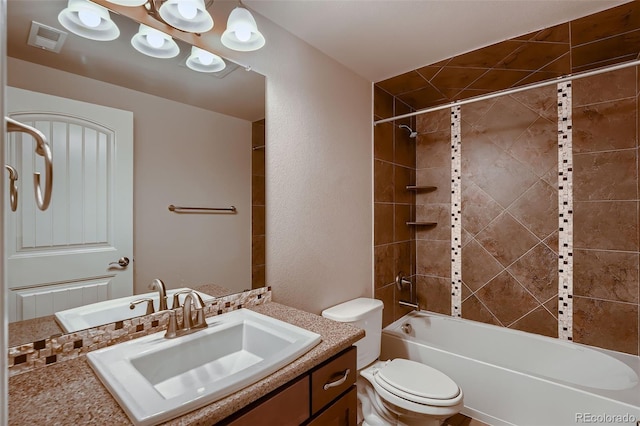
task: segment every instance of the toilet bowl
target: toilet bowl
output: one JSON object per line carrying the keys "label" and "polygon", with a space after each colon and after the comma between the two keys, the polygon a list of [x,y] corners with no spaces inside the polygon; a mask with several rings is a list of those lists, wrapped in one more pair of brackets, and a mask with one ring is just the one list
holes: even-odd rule
{"label": "toilet bowl", "polygon": [[358,348],[358,378],[357,382],[358,398],[358,423],[364,426],[439,426],[443,420],[458,413],[463,408],[463,392],[453,380],[443,373],[422,363],[400,358],[384,361],[379,360],[381,337],[382,313],[383,304],[380,300],[364,298],[359,298],[337,305],[322,312],[324,317],[338,321],[350,323],[365,330],[366,336],[355,344]]}

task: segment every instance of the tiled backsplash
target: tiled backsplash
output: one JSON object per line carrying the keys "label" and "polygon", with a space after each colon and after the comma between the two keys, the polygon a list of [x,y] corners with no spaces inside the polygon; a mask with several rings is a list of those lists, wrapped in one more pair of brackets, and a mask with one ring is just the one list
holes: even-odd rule
{"label": "tiled backsplash", "polygon": [[[161,331],[166,330],[169,314],[164,311],[150,315],[117,322],[103,326],[53,337],[9,348],[8,357],[9,377],[13,376],[54,363],[76,358],[91,351]],[[232,295],[217,298],[205,305],[206,317],[214,316],[240,308],[259,305],[271,301],[271,287],[265,287]],[[177,310],[179,318],[182,310]]]}
{"label": "tiled backsplash", "polygon": [[[635,67],[574,81],[571,86],[573,106],[569,111],[573,149],[559,157],[558,97],[556,85],[462,106],[462,210],[462,317],[550,336],[558,336],[579,342],[634,354],[639,353],[640,289],[639,281],[638,152],[638,72]],[[377,84],[375,94],[375,119],[394,116],[392,105],[401,103],[411,110],[627,60],[638,58],[639,44],[632,41],[640,35],[640,2],[632,2],[609,10],[433,64]],[[439,226],[415,231],[415,277],[422,308],[451,315],[452,278],[451,203],[452,178],[455,174],[451,166],[451,113],[449,109],[415,117],[417,130],[415,171],[417,184],[438,186],[436,191],[416,194],[414,216],[418,220],[435,219]],[[390,307],[397,304],[389,274],[376,274],[376,295]],[[377,201],[396,175],[376,169],[375,192]],[[375,147],[389,141],[399,123],[387,123],[388,130],[375,129]],[[569,273],[573,274],[565,294],[558,294],[559,280]],[[385,317],[385,325],[403,314],[395,305]],[[376,208],[376,236],[390,232],[383,227]],[[558,182],[558,172],[570,173],[574,182]],[[379,266],[381,246],[376,240],[376,272]],[[573,206],[558,205],[570,194]],[[563,268],[561,253],[573,268]],[[409,261],[396,258],[387,265]],[[568,154],[573,164],[563,164]],[[425,89],[425,81],[436,91]],[[376,147],[376,165],[380,160]]]}

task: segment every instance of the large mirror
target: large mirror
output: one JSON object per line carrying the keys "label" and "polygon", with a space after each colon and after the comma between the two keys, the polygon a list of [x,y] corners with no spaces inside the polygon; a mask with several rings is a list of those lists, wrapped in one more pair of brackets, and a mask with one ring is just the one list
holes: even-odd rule
{"label": "large mirror", "polygon": [[[218,73],[196,73],[184,65],[192,46],[177,40],[181,53],[173,59],[155,59],[137,52],[130,43],[140,24],[112,12],[111,17],[121,32],[115,41],[104,42],[88,40],[68,32],[59,53],[28,45],[30,30],[46,44],[62,38],[46,27],[63,30],[56,17],[68,5],[66,0],[8,0],[7,112],[24,112],[21,95],[34,102],[44,93],[46,103],[75,101],[81,116],[96,108],[98,125],[107,114],[100,111],[129,114],[132,122],[132,170],[129,183],[108,186],[105,202],[97,202],[92,164],[100,156],[94,152],[76,173],[71,166],[73,158],[54,146],[54,159],[67,155],[68,164],[54,170],[53,206],[45,213],[31,207],[33,195],[31,170],[22,170],[21,152],[8,152],[7,161],[18,161],[20,200],[17,211],[12,213],[5,199],[5,238],[9,299],[11,305],[10,346],[42,339],[61,332],[52,315],[46,315],[49,304],[48,288],[64,296],[64,289],[84,286],[90,302],[121,295],[111,282],[128,275],[129,294],[149,293],[153,279],[162,279],[168,289],[205,286],[218,296],[239,292],[264,285],[264,201],[264,77],[227,60],[227,69]],[[129,246],[110,247],[115,219],[104,219],[107,210],[113,210],[119,195],[131,199]],[[87,250],[102,253],[99,274],[75,274],[91,262],[78,259],[84,241],[94,242]],[[52,137],[56,126],[29,114],[18,115]],[[71,207],[73,199],[61,189],[64,185],[85,187],[78,209]],[[220,208],[235,207],[235,211],[210,212],[170,211],[169,206]],[[87,230],[96,228],[94,215],[104,220],[104,239],[86,239]],[[222,1],[209,10],[223,21],[233,5]],[[43,249],[46,259],[39,264],[25,263]],[[34,235],[44,227],[51,236],[44,242]],[[32,31],[32,20],[45,26]],[[68,133],[77,125],[66,123]],[[8,138],[8,146],[21,144]],[[130,264],[121,266],[125,256]],[[106,134],[113,129],[106,124]]]}

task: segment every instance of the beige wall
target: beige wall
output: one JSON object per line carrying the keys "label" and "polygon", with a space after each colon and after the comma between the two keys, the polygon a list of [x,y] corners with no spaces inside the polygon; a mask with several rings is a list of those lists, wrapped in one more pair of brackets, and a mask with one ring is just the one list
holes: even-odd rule
{"label": "beige wall", "polygon": [[[134,284],[136,292],[144,292],[153,278],[162,278],[170,289],[200,283],[214,283],[238,290],[251,287],[251,123],[246,121],[120,87],[15,59],[8,58],[8,85],[131,111],[134,113],[134,249],[135,267]],[[221,207],[235,205],[238,209],[238,215],[180,215],[167,211],[168,204]]]}
{"label": "beige wall", "polygon": [[316,313],[327,307],[355,297],[372,296],[372,84],[257,14],[254,14],[267,40],[266,46],[257,52],[246,54],[224,51],[234,58],[266,76],[266,283],[272,287],[274,301]]}

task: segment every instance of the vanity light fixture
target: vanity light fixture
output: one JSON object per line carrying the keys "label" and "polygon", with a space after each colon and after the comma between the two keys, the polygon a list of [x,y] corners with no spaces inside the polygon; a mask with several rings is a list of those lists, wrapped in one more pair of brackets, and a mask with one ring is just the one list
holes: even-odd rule
{"label": "vanity light fixture", "polygon": [[218,72],[222,70],[226,67],[226,64],[222,58],[212,53],[194,46],[192,48],[191,54],[186,61],[186,66],[195,71],[202,72]]}
{"label": "vanity light fixture", "polygon": [[264,46],[265,42],[264,36],[258,31],[256,21],[248,10],[242,7],[236,7],[231,13],[228,19],[227,28],[220,39],[223,45],[230,49],[238,51],[252,51],[257,50]]}
{"label": "vanity light fixture", "polygon": [[118,38],[120,32],[115,23],[111,20],[109,12],[106,8],[86,0],[69,0],[67,8],[63,9],[58,16],[59,22],[68,30],[77,35],[90,39],[100,41],[110,41]]}
{"label": "vanity light fixture", "polygon": [[193,33],[203,33],[212,29],[214,25],[214,21],[206,8],[204,0],[168,0],[159,7],[159,15],[166,23],[180,30]]}
{"label": "vanity light fixture", "polygon": [[131,7],[135,7],[144,5],[149,0],[109,0],[111,3],[124,6]]}
{"label": "vanity light fixture", "polygon": [[131,40],[131,43],[134,48],[145,55],[157,58],[172,58],[178,55],[180,50],[177,44],[172,38],[172,37],[160,31],[147,26],[141,23],[140,25],[138,33],[133,36]]}

